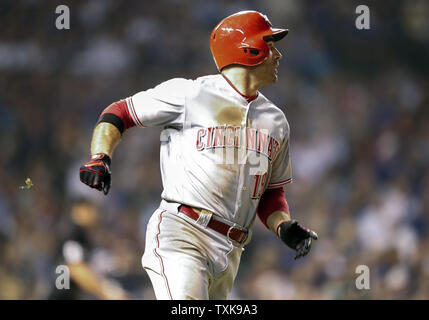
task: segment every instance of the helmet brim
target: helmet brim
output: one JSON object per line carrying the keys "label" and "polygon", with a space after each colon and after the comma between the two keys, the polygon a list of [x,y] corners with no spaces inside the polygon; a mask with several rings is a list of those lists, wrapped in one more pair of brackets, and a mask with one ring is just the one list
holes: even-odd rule
{"label": "helmet brim", "polygon": [[268,41],[274,41],[274,42],[278,41],[282,39],[288,34],[289,30],[290,29],[285,29],[271,28],[271,30],[269,34],[263,36],[263,40],[267,42]]}

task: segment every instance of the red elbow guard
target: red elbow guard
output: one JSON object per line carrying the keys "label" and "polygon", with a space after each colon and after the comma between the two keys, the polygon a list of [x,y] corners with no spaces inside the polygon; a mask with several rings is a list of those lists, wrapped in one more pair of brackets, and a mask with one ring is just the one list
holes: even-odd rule
{"label": "red elbow guard", "polygon": [[263,194],[258,205],[257,214],[260,219],[264,225],[268,228],[267,221],[268,217],[275,211],[283,211],[290,214],[288,205],[285,196],[284,192],[283,187],[278,187],[280,188],[267,189]]}
{"label": "red elbow guard", "polygon": [[121,134],[126,130],[136,125],[135,124],[130,115],[125,100],[121,100],[113,103],[106,108],[105,108],[99,118],[98,123],[103,122],[107,122],[112,124],[117,127]]}

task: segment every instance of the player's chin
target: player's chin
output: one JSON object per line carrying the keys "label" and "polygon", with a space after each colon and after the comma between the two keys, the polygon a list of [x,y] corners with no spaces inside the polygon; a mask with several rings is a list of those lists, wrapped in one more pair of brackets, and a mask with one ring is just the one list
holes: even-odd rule
{"label": "player's chin", "polygon": [[277,72],[274,72],[272,76],[272,83],[274,83],[278,81],[278,76]]}
{"label": "player's chin", "polygon": [[276,82],[278,79],[278,72],[277,68],[275,68],[272,73],[273,81],[274,82]]}
{"label": "player's chin", "polygon": [[264,81],[264,85],[272,84],[273,83],[277,82],[278,78],[277,74],[274,72],[269,75],[265,77],[266,78],[262,81]]}

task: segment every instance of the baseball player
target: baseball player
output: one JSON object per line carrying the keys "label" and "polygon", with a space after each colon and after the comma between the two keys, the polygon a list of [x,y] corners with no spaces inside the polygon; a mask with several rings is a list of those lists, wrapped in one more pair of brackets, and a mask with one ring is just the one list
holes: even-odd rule
{"label": "baseball player", "polygon": [[250,241],[252,225],[256,216],[289,247],[296,251],[295,259],[304,256],[309,252],[317,233],[303,227],[295,220],[291,219],[283,187],[292,181],[290,155],[289,125],[283,112],[257,90],[277,80],[277,67],[282,56],[273,44],[286,36],[289,30],[273,28],[267,16],[255,11],[241,11],[224,19],[212,30],[209,46],[220,74],[204,76],[193,80],[176,78],[112,104],[103,111],[94,130],[91,145],[91,160],[80,168],[80,181],[108,195],[111,184],[110,164],[113,152],[125,131],[134,126],[145,127],[160,126],[164,128],[161,134],[161,168],[163,187],[160,206],[153,214],[148,223],[142,265],[150,277],[157,299],[226,299],[232,288],[238,269],[243,247]]}

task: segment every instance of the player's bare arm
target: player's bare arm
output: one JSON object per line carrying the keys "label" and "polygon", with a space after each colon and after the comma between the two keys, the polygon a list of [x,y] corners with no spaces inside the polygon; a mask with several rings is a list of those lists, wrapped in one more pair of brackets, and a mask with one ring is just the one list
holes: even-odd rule
{"label": "player's bare arm", "polygon": [[278,229],[281,223],[291,220],[290,216],[287,212],[280,210],[273,212],[267,219],[267,225],[270,231],[271,231],[278,236],[279,236],[278,231]]}
{"label": "player's bare arm", "polygon": [[105,154],[112,158],[113,153],[121,138],[121,134],[118,128],[110,123],[104,122],[100,122],[94,130],[91,143],[91,156],[97,154]]}
{"label": "player's bare arm", "polygon": [[108,194],[111,184],[111,173],[110,169],[111,157],[115,148],[120,141],[121,135],[118,129],[113,124],[103,122],[98,124],[94,130],[91,145],[91,159],[85,165],[80,168],[80,177],[81,181],[91,187],[103,192],[106,196]]}
{"label": "player's bare arm", "polygon": [[135,125],[129,115],[125,101],[121,100],[112,104],[104,109],[94,130],[91,143],[91,159],[80,168],[80,180],[92,188],[101,191],[107,196],[111,185],[111,173],[110,169],[111,159],[114,151],[121,139],[122,133],[127,129]]}

